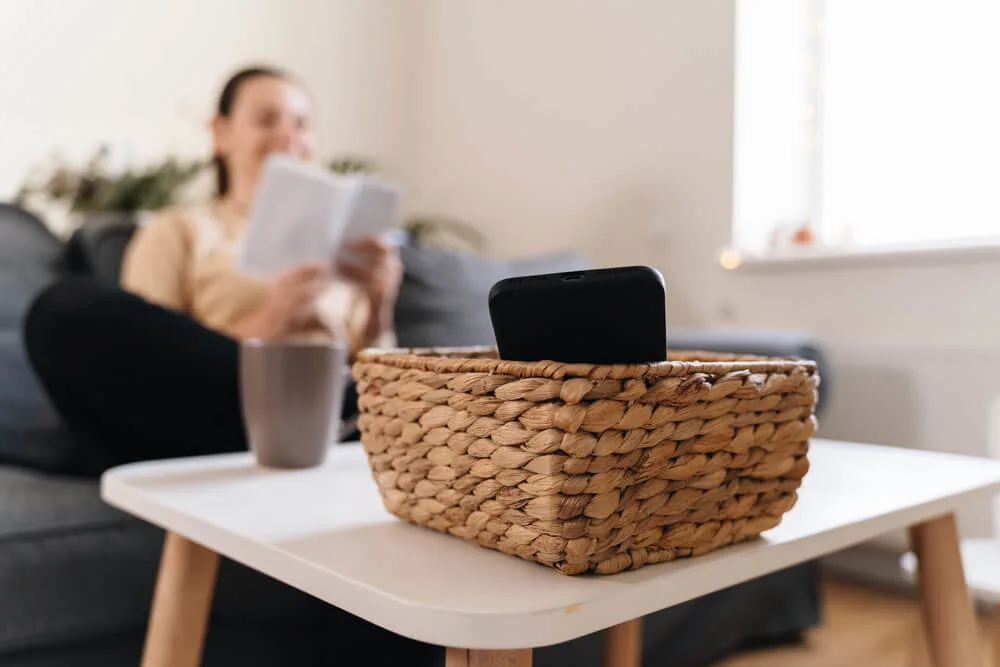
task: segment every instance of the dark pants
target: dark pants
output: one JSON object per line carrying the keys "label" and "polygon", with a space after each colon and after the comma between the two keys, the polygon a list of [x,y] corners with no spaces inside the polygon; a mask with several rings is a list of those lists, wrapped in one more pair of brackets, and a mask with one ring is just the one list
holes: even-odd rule
{"label": "dark pants", "polygon": [[[53,403],[74,436],[82,442],[83,458],[71,473],[96,474],[113,465],[141,460],[241,451],[247,448],[239,396],[239,342],[201,325],[185,315],[149,303],[132,294],[87,278],[69,278],[52,284],[37,297],[26,316],[24,338],[29,359]],[[355,412],[352,390],[344,410],[345,417]]]}

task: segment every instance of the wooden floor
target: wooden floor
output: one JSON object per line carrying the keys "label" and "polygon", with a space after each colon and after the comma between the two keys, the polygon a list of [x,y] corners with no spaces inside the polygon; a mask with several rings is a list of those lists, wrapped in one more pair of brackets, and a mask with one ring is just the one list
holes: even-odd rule
{"label": "wooden floor", "polygon": [[[824,624],[810,633],[805,645],[746,653],[719,663],[718,667],[921,667],[927,663],[920,654],[915,655],[914,646],[919,636],[919,607],[915,598],[905,597],[851,583],[827,580],[824,584]],[[992,655],[991,632],[994,625],[991,617],[982,615],[979,619],[984,643],[983,656]]]}

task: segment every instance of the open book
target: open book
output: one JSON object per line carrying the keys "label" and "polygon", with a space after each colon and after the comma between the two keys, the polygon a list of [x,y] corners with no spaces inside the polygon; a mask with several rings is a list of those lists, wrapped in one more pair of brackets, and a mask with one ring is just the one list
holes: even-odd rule
{"label": "open book", "polygon": [[396,184],[367,175],[338,175],[322,167],[277,153],[268,158],[251,207],[244,246],[238,264],[241,271],[268,280],[284,271],[306,262],[333,262],[341,252],[342,244],[364,237],[383,234],[396,226],[401,206],[402,189]]}

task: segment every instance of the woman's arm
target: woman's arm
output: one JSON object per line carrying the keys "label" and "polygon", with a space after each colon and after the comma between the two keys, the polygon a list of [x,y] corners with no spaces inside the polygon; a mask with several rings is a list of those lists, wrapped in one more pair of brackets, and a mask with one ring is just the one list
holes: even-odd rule
{"label": "woman's arm", "polygon": [[264,297],[260,304],[243,318],[233,324],[226,333],[238,339],[259,338],[267,340],[281,339],[295,332],[314,316],[316,299],[327,283],[328,267],[322,264],[304,264],[289,270],[277,277],[274,281],[267,285]]}
{"label": "woman's arm", "polygon": [[364,297],[354,307],[360,309],[360,316],[350,318],[354,324],[350,337],[352,353],[369,346],[383,344],[392,334],[395,305],[402,276],[402,266],[397,249],[381,238],[367,238],[346,247],[359,260],[338,263],[338,272],[357,286]]}
{"label": "woman's arm", "polygon": [[190,249],[189,232],[186,219],[179,212],[167,211],[158,214],[151,222],[138,228],[128,246],[124,255],[120,279],[121,287],[153,303],[175,310],[186,312],[190,306],[185,273],[188,264]]}

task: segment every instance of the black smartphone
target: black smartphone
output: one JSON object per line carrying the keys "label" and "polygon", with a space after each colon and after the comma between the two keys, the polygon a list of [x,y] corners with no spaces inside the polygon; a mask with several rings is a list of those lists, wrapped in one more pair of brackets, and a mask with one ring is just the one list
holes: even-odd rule
{"label": "black smartphone", "polygon": [[489,296],[489,309],[500,358],[508,360],[529,361],[545,360],[602,364],[658,362],[666,360],[667,349],[666,294],[665,282],[660,272],[649,266],[624,267],[556,273],[503,279],[492,286]]}

